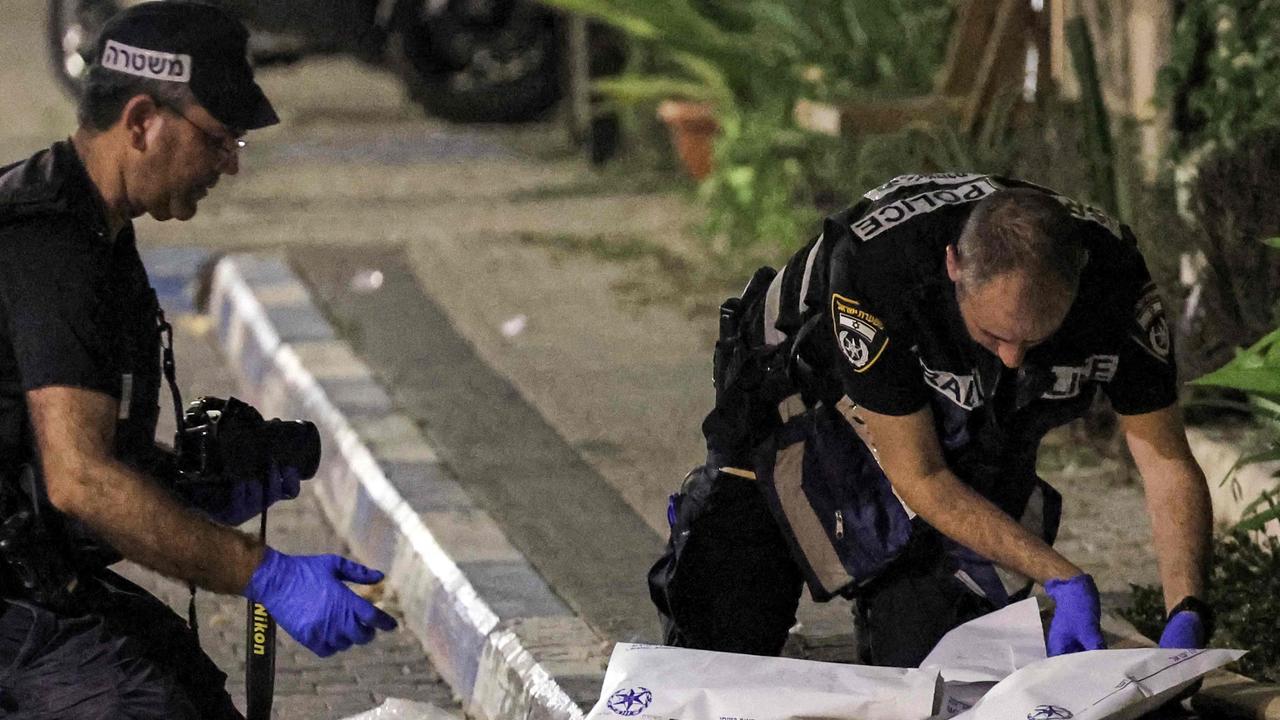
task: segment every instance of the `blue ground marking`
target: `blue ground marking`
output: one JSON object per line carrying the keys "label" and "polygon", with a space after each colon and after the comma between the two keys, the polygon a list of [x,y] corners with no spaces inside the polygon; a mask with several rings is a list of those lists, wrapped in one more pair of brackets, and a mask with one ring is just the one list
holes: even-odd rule
{"label": "blue ground marking", "polygon": [[170,316],[195,312],[196,275],[200,267],[215,254],[210,250],[202,248],[180,247],[140,248],[141,257],[162,308]]}

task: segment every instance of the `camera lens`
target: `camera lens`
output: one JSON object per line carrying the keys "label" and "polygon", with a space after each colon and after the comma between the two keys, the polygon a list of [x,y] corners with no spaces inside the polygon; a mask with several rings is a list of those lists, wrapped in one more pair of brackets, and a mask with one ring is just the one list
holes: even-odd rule
{"label": "camera lens", "polygon": [[313,477],[317,471],[321,453],[321,442],[317,427],[311,422],[299,420],[285,420],[273,419],[265,423],[266,434],[269,439],[270,454],[280,468],[289,467],[298,472],[300,479],[308,479]]}

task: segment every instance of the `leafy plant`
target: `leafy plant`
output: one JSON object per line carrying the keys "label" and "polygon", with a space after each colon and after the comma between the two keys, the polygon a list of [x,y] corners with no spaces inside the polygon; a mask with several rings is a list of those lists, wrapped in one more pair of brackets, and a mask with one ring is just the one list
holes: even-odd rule
{"label": "leafy plant", "polygon": [[[1256,542],[1244,531],[1235,531],[1216,539],[1213,554],[1213,570],[1207,601],[1217,613],[1217,629],[1210,641],[1214,646],[1246,649],[1250,652],[1238,662],[1236,669],[1241,673],[1262,681],[1280,682],[1280,623],[1275,622],[1280,613],[1280,540],[1268,537]],[[1132,605],[1121,613],[1148,637],[1157,638],[1163,629],[1164,613],[1163,593],[1159,587],[1133,585],[1132,590]]]}
{"label": "leafy plant", "polygon": [[1178,166],[1180,190],[1189,191],[1189,211],[1198,226],[1194,235],[1196,257],[1203,258],[1204,267],[1190,295],[1184,325],[1188,340],[1178,360],[1195,374],[1222,364],[1240,347],[1254,342],[1280,321],[1274,299],[1280,295],[1280,259],[1266,255],[1257,240],[1280,234],[1280,213],[1265,191],[1277,180],[1276,162],[1280,149],[1280,0],[1198,0],[1178,3],[1170,60],[1160,74],[1160,101],[1171,110],[1178,140],[1171,153]]}
{"label": "leafy plant", "polygon": [[[1280,461],[1280,329],[1276,329],[1250,347],[1238,352],[1235,358],[1219,369],[1194,381],[1194,385],[1224,388],[1244,392],[1255,417],[1272,430],[1273,436],[1268,449],[1240,457],[1229,471],[1228,478],[1241,467],[1254,464]],[[1268,522],[1280,519],[1279,483],[1275,491],[1265,491],[1245,508],[1242,518],[1234,529],[1241,531],[1261,531]]]}
{"label": "leafy plant", "polygon": [[598,89],[616,98],[628,101],[652,100],[673,97],[731,103],[753,104],[772,87],[784,87],[792,72],[780,48],[763,30],[753,9],[765,3],[756,0],[738,8],[702,0],[548,0],[547,4],[591,17],[617,28],[638,42],[653,48],[660,55],[659,64],[668,66],[663,73],[633,72],[619,79],[607,79],[597,83]]}
{"label": "leafy plant", "polygon": [[673,97],[709,103],[722,129],[715,150],[715,169],[699,191],[710,211],[708,227],[719,248],[739,262],[766,261],[778,250],[803,241],[803,235],[818,215],[813,201],[820,184],[816,169],[839,142],[799,128],[792,117],[798,99],[842,100],[870,91],[915,93],[927,88],[944,49],[952,9],[949,0],[546,0],[549,4],[597,19],[625,31],[651,60],[620,76],[597,80],[596,88],[618,103],[650,103]]}
{"label": "leafy plant", "polygon": [[804,241],[805,228],[817,219],[817,212],[804,196],[812,148],[823,139],[792,126],[788,114],[777,108],[750,110],[721,120],[722,134],[715,146],[715,169],[698,191],[708,206],[707,230],[717,244],[713,247],[719,254],[732,259],[742,270],[778,259],[774,255]]}
{"label": "leafy plant", "polygon": [[1280,38],[1280,0],[1198,0],[1181,4],[1182,12],[1175,25],[1170,61],[1161,72],[1162,99],[1172,106],[1181,135],[1181,152],[1187,155],[1208,144],[1227,148],[1236,147],[1243,136],[1255,131],[1280,126]]}
{"label": "leafy plant", "polygon": [[1220,366],[1234,355],[1236,348],[1254,343],[1280,324],[1280,313],[1275,303],[1280,294],[1280,256],[1264,245],[1264,239],[1280,235],[1280,207],[1271,198],[1269,188],[1280,182],[1280,126],[1243,136],[1236,147],[1219,149],[1202,159],[1191,192],[1190,209],[1198,227],[1192,239],[1204,263],[1197,280],[1198,291],[1185,312],[1195,341],[1194,352],[1186,357],[1188,367],[1195,373]]}

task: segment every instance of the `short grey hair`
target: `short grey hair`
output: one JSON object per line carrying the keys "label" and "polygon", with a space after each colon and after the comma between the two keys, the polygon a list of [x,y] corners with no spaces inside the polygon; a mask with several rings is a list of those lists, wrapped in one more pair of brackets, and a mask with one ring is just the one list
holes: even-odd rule
{"label": "short grey hair", "polygon": [[1057,280],[1066,290],[1075,291],[1088,254],[1079,235],[1073,231],[1073,218],[1060,201],[1040,190],[1028,188],[1007,188],[998,191],[980,201],[972,211],[956,244],[956,250],[961,262],[961,284],[969,290],[977,289],[996,277],[1015,270],[1029,272],[1033,277]]}
{"label": "short grey hair", "polygon": [[196,101],[187,83],[165,81],[130,75],[107,69],[95,64],[89,71],[79,94],[77,106],[77,121],[81,127],[94,132],[106,131],[119,119],[124,107],[131,98],[140,95],[146,95],[152,98],[158,105],[180,110]]}

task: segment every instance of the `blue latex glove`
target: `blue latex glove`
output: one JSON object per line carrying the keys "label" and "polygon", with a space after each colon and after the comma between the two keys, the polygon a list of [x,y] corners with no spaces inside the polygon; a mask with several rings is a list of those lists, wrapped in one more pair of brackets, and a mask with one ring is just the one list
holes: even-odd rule
{"label": "blue latex glove", "polygon": [[1176,613],[1167,623],[1159,640],[1159,647],[1169,649],[1200,649],[1205,647],[1207,640],[1204,625],[1199,614],[1189,609]]}
{"label": "blue latex glove", "polygon": [[215,521],[232,526],[239,525],[256,516],[279,500],[294,499],[299,495],[301,480],[297,469],[288,465],[281,469],[272,460],[266,484],[258,480],[236,482],[217,495],[217,500],[196,498],[195,502]]}
{"label": "blue latex glove", "polygon": [[1091,576],[1084,574],[1065,580],[1052,579],[1045,583],[1045,591],[1055,602],[1056,607],[1049,631],[1047,649],[1049,657],[1086,650],[1104,649],[1106,645],[1100,626],[1100,602],[1098,590]]}
{"label": "blue latex glove", "polygon": [[392,631],[398,625],[393,618],[347,588],[342,581],[371,584],[383,579],[383,573],[335,555],[292,556],[267,548],[262,561],[242,594],[250,600],[263,604],[281,627],[293,638],[322,658],[350,648],[354,644],[364,644],[373,639],[376,630]]}

